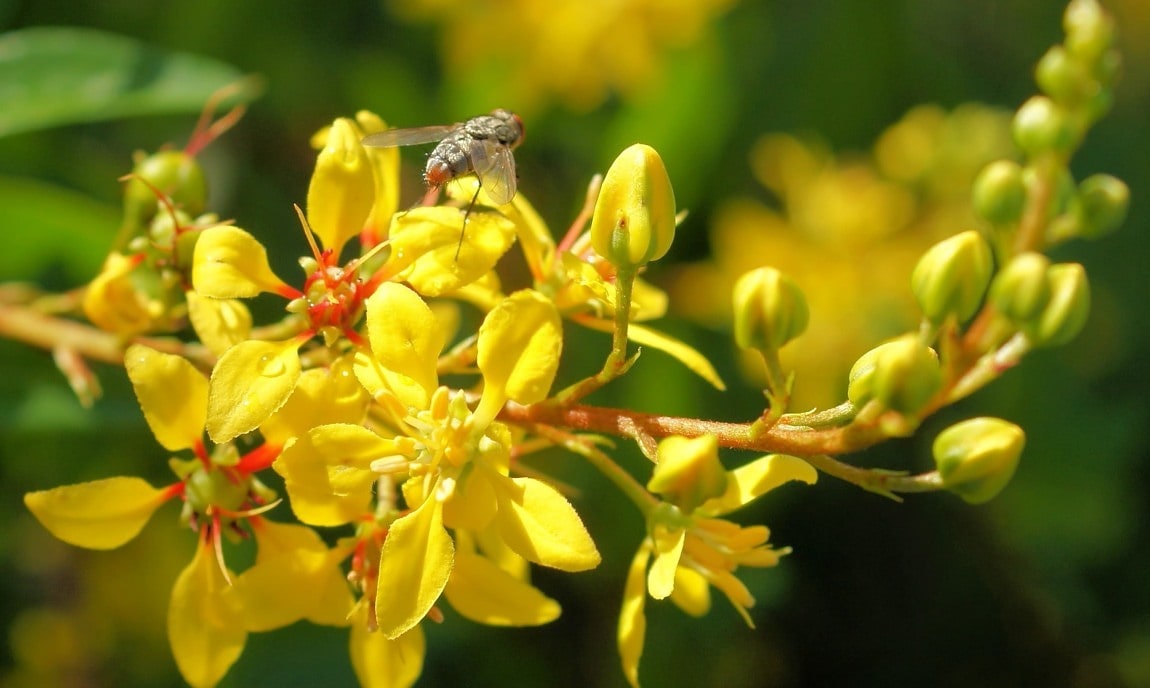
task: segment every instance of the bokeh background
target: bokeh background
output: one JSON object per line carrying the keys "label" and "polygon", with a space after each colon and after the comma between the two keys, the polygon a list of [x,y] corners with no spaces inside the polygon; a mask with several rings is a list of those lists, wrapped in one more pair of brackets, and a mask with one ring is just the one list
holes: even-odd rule
{"label": "bokeh background", "polygon": [[[303,201],[314,157],[308,137],[331,119],[367,107],[397,126],[447,123],[503,106],[523,115],[528,137],[517,153],[521,189],[559,234],[577,213],[588,179],[632,141],[649,142],[665,156],[680,206],[690,210],[670,255],[647,275],[672,294],[672,315],[663,326],[709,353],[732,389],[721,395],[655,351],[599,400],[655,412],[741,419],[757,414],[761,398],[729,341],[726,289],[741,270],[770,263],[793,274],[812,299],[812,330],[788,349],[803,405],[833,403],[845,390],[845,372],[857,355],[913,322],[907,279],[917,253],[938,238],[973,226],[965,201],[970,178],[986,160],[1012,155],[1008,114],[1033,92],[1032,65],[1060,37],[1062,3],[1050,0],[360,0],[326,3],[283,0],[67,3],[41,0],[0,0],[0,30],[53,26],[89,27],[145,42],[162,54],[185,52],[264,77],[265,91],[242,122],[202,156],[212,181],[210,207],[268,242],[282,275],[306,249],[291,205]],[[778,568],[745,574],[758,602],[751,631],[720,599],[706,619],[689,619],[667,604],[651,604],[642,674],[648,686],[1150,686],[1150,432],[1147,297],[1150,161],[1150,5],[1143,0],[1108,0],[1119,22],[1126,68],[1112,113],[1094,129],[1073,166],[1077,177],[1104,171],[1128,181],[1133,199],[1128,223],[1118,235],[1059,247],[1057,258],[1082,261],[1090,274],[1095,306],[1087,329],[1070,347],[1037,353],[995,385],[929,422],[918,436],[850,458],[863,465],[926,471],[931,437],[949,422],[975,415],[999,415],[1027,429],[1028,448],[1012,486],[988,506],[970,507],[947,494],[916,496],[899,505],[824,477],[816,487],[783,487],[744,516],[772,527],[772,541],[795,549]],[[45,353],[4,341],[0,351],[0,686],[180,686],[164,633],[167,595],[193,547],[192,535],[175,532],[176,507],[165,507],[136,541],[113,553],[82,552],[52,540],[21,506],[23,492],[113,475],[140,475],[163,485],[167,458],[151,437],[119,369],[98,368],[106,396],[91,410],[82,410]],[[176,112],[44,128],[0,137],[0,279],[28,279],[63,291],[94,275],[118,222],[119,184],[135,150],[184,143],[195,121],[194,107]],[[623,686],[613,639],[624,573],[643,526],[625,500],[575,459],[554,454],[536,461],[581,490],[577,504],[606,559],[597,571],[573,577],[539,571],[535,582],[565,606],[561,620],[541,630],[487,629],[448,613],[447,623],[431,627],[423,685]],[[353,685],[344,630],[298,626],[253,637],[224,686]],[[564,375],[590,372],[607,349],[606,338],[589,336],[568,346]],[[405,151],[405,203],[417,199],[423,150]],[[645,460],[621,446],[618,460],[641,474]],[[0,86],[44,76],[7,70]]]}

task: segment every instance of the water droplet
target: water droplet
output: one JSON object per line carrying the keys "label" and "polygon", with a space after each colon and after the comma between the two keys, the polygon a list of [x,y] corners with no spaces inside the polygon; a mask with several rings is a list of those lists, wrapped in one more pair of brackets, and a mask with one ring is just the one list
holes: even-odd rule
{"label": "water droplet", "polygon": [[259,374],[266,377],[275,377],[281,375],[285,372],[285,366],[282,360],[271,354],[263,354],[260,359],[258,365]]}

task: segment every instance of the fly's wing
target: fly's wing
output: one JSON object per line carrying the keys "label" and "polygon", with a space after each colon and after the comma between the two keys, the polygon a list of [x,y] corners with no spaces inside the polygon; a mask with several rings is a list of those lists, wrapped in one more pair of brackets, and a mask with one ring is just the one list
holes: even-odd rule
{"label": "fly's wing", "polygon": [[440,141],[457,128],[457,124],[409,128],[393,129],[368,135],[362,141],[362,145],[370,147],[389,147],[413,145]]}
{"label": "fly's wing", "polygon": [[517,178],[514,158],[510,148],[490,139],[472,140],[469,151],[472,166],[487,196],[494,202],[501,205],[511,202],[517,190]]}

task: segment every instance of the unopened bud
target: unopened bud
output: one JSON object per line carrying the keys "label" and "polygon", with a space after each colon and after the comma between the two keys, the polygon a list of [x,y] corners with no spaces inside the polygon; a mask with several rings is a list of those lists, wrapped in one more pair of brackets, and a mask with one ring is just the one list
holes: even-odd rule
{"label": "unopened bud", "polygon": [[662,159],[654,149],[644,144],[634,144],[623,151],[612,164],[604,178],[596,204],[590,231],[592,244],[596,252],[621,271],[632,271],[666,254],[673,240],[675,229],[675,201],[671,183]]}
{"label": "unopened bud", "polygon": [[1082,265],[1074,263],[1063,263],[1051,266],[1047,272],[1048,279],[1051,287],[1051,296],[1041,316],[1032,329],[1026,331],[1034,346],[1049,347],[1058,346],[1068,343],[1083,329],[1089,314],[1090,304],[1090,290],[1085,270]]}
{"label": "unopened bud", "polygon": [[157,192],[168,196],[176,207],[193,217],[203,213],[206,206],[207,186],[202,167],[194,157],[180,150],[166,150],[138,159],[132,170],[132,178],[126,183],[124,205],[126,218],[143,228],[157,212],[158,204]]}
{"label": "unopened bud", "polygon": [[1013,122],[1014,139],[1021,149],[1029,155],[1033,156],[1050,151],[1067,152],[1076,144],[1075,130],[1065,110],[1047,96],[1033,96],[1021,106],[1015,115]]}
{"label": "unopened bud", "polygon": [[912,274],[912,290],[926,318],[935,325],[941,324],[949,315],[955,315],[960,322],[968,319],[977,311],[990,280],[993,267],[993,257],[989,246],[979,232],[972,230],[951,237],[933,246],[921,257]]}
{"label": "unopened bud", "polygon": [[728,474],[719,460],[717,438],[713,435],[704,435],[693,439],[674,435],[663,440],[658,447],[658,460],[651,478],[647,485],[648,490],[663,497],[668,502],[678,507],[685,513],[689,513],[706,501],[723,495],[727,488]]}
{"label": "unopened bud", "polygon": [[997,418],[981,417],[957,423],[940,433],[933,444],[933,454],[936,466],[944,488],[972,504],[985,503],[998,494],[1010,480],[1016,470],[1025,442],[1025,434],[1019,426]]}
{"label": "unopened bud", "polygon": [[855,406],[860,406],[873,399],[879,401],[884,407],[906,414],[913,413],[924,406],[941,386],[942,376],[936,353],[921,343],[914,334],[906,334],[876,347],[859,358],[851,369],[848,387],[848,398]]}
{"label": "unopened bud", "polygon": [[1080,222],[1079,231],[1083,237],[1096,238],[1109,233],[1120,227],[1126,218],[1129,202],[1129,188],[1122,180],[1106,174],[1096,174],[1087,178],[1080,184],[1078,192]]}
{"label": "unopened bud", "polygon": [[991,285],[988,298],[997,311],[1017,326],[1026,327],[1042,314],[1049,301],[1051,292],[1048,274],[1050,263],[1046,256],[1036,252],[1027,252],[1014,256],[995,277]]}
{"label": "unopened bud", "polygon": [[1065,44],[1071,53],[1090,63],[1096,62],[1112,45],[1114,40],[1114,30],[1113,21],[1095,0],[1072,0],[1067,7],[1063,20],[1063,27],[1066,34]]}
{"label": "unopened bud", "polygon": [[1067,105],[1075,105],[1090,97],[1098,90],[1096,81],[1083,61],[1074,56],[1062,46],[1052,46],[1043,56],[1036,67],[1036,80],[1040,88],[1056,102]]}
{"label": "unopened bud", "polygon": [[1005,224],[1017,222],[1021,218],[1027,195],[1022,168],[1018,163],[1008,160],[1001,160],[990,163],[982,170],[973,183],[972,198],[974,209],[979,216],[994,224]]}
{"label": "unopened bud", "polygon": [[739,278],[733,289],[734,315],[734,331],[736,343],[742,348],[764,350],[777,349],[804,332],[809,322],[809,311],[804,294],[794,281],[778,270],[768,267],[762,267],[746,273]]}

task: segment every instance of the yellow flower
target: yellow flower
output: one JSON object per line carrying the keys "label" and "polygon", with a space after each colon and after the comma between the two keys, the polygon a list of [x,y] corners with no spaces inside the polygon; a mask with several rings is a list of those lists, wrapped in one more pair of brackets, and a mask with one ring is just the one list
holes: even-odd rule
{"label": "yellow flower", "polygon": [[[637,550],[627,577],[618,628],[617,640],[625,675],[632,686],[639,686],[638,670],[645,637],[646,624],[644,608],[647,595],[659,600],[669,598],[685,612],[699,617],[710,609],[710,585],[721,591],[749,625],[754,626],[747,611],[755,603],[752,595],[734,574],[740,566],[773,567],[790,548],[773,549],[768,546],[769,530],[764,526],[745,527],[717,518],[745,505],[777,486],[793,480],[814,483],[818,475],[813,468],[799,458],[771,454],[725,474],[721,480],[716,479],[717,444],[704,438],[692,441],[671,437],[659,445],[659,464],[651,484],[669,496],[685,494],[674,485],[690,483],[706,486],[704,492],[678,499],[678,505],[664,502],[655,507],[648,515],[648,535]],[[685,481],[687,473],[702,479]]]}

